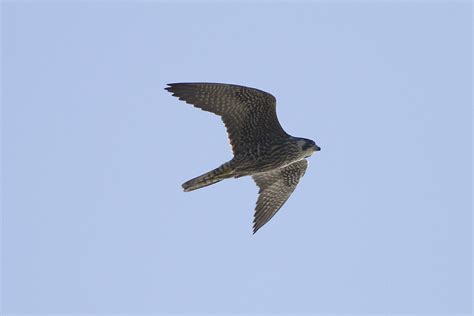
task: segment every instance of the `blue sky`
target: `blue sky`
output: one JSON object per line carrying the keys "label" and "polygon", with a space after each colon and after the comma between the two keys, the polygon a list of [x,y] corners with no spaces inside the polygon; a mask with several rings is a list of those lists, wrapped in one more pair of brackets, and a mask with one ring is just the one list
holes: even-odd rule
{"label": "blue sky", "polygon": [[[469,314],[471,310],[472,199],[472,98],[472,14],[470,1],[422,2],[360,1],[274,3],[224,2],[7,2],[2,2],[2,310],[5,315],[18,313],[111,314],[217,313],[360,314],[366,313]],[[218,166],[231,158],[226,132],[219,118],[182,103],[163,90],[167,82],[227,82],[255,87],[275,94],[281,125],[292,135],[314,139],[323,149],[311,158],[308,171],[288,203],[254,236],[250,230],[258,190],[250,178],[232,179],[188,194],[181,191],[180,183]]]}

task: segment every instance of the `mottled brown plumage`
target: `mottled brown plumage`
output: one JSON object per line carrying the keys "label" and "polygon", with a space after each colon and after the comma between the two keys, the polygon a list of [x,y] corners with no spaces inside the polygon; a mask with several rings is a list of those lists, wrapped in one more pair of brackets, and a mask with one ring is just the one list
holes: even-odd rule
{"label": "mottled brown plumage", "polygon": [[308,163],[306,159],[302,159],[285,167],[266,172],[253,175],[252,178],[260,189],[254,216],[254,233],[273,217],[288,199],[296,187],[299,181],[303,176],[307,168]]}
{"label": "mottled brown plumage", "polygon": [[276,100],[271,94],[252,88],[235,85],[216,83],[178,83],[169,85],[166,89],[178,98],[203,110],[219,115],[225,124],[234,156],[232,160],[203,175],[185,182],[183,186],[185,191],[192,191],[218,182],[227,178],[251,175],[260,189],[254,220],[254,233],[273,217],[289,197],[307,168],[306,158],[319,148],[312,140],[290,136],[283,129],[278,121],[276,113]]}

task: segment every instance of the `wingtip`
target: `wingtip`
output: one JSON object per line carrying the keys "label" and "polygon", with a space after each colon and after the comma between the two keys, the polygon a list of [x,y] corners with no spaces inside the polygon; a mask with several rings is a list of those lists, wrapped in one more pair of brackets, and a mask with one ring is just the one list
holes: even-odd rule
{"label": "wingtip", "polygon": [[253,233],[251,234],[255,235],[256,233],[261,227],[259,227],[255,225],[253,227]]}
{"label": "wingtip", "polygon": [[172,83],[168,83],[165,85],[167,85],[164,89],[170,92],[173,92],[171,91],[172,89],[174,84]]}
{"label": "wingtip", "polygon": [[167,91],[173,94],[173,96],[178,96],[175,94],[179,91],[183,90],[183,85],[187,85],[184,83],[167,83],[167,87],[163,88]]}

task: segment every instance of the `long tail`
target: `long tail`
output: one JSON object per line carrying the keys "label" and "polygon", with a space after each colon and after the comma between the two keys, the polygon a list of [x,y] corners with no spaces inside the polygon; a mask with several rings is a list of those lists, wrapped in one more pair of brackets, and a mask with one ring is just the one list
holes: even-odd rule
{"label": "long tail", "polygon": [[217,168],[198,177],[192,179],[182,184],[182,186],[185,192],[193,191],[194,190],[214,184],[224,179],[232,177],[232,172],[233,170],[231,162],[227,162]]}

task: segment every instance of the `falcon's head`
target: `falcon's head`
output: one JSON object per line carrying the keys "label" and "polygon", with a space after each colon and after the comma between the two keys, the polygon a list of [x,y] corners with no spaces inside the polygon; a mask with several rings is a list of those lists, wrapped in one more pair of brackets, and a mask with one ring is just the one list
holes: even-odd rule
{"label": "falcon's head", "polygon": [[311,156],[314,152],[322,150],[321,149],[318,145],[317,146],[313,140],[303,138],[299,138],[297,142],[298,146],[299,146],[301,151],[305,154],[305,158]]}

